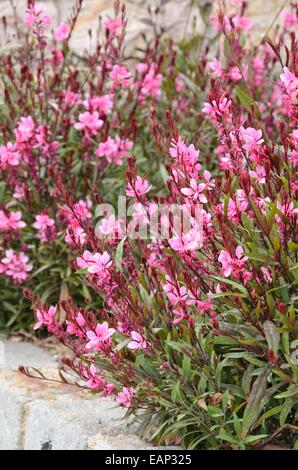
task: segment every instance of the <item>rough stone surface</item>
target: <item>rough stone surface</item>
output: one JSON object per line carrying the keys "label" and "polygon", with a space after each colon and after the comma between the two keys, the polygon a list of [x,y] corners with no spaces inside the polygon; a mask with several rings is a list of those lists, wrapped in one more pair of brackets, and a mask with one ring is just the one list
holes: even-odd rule
{"label": "rough stone surface", "polygon": [[[160,29],[161,25],[168,33],[178,39],[190,30],[194,17],[197,21],[196,28],[198,32],[203,32],[203,23],[196,7],[190,8],[191,1],[187,0],[126,0],[126,4],[128,20],[127,35],[128,44],[127,53],[132,53],[142,42],[142,36],[144,32],[148,38],[153,34],[152,22]],[[85,48],[94,45],[94,40],[89,43],[88,31],[92,30],[94,38],[98,27],[98,16],[105,17],[111,15],[113,11],[113,0],[83,0],[83,7],[79,16],[71,42],[71,46],[78,54],[82,54]],[[254,33],[256,40],[260,39],[277,14],[283,4],[283,0],[252,0],[248,1],[247,15],[255,24]],[[43,0],[48,12],[52,18],[55,25],[62,20],[67,20],[70,16],[76,0]],[[9,25],[13,25],[14,21],[9,0],[1,0],[0,16],[7,16]],[[23,17],[27,0],[15,0],[17,14],[20,19]],[[226,1],[227,7],[235,8],[232,0]],[[159,7],[159,14],[155,14],[156,7]],[[213,1],[214,10],[218,2]]]}
{"label": "rough stone surface", "polygon": [[[83,450],[87,448],[89,439],[96,435],[100,429],[104,429],[106,435],[110,437],[113,435],[117,443],[117,436],[125,431],[128,438],[132,441],[139,439],[134,436],[130,438],[128,425],[121,421],[124,412],[119,408],[115,406],[115,402],[105,399],[92,399],[76,398],[72,395],[65,395],[52,401],[39,399],[25,405],[25,412],[27,416],[26,431],[24,437],[23,448],[26,450],[35,450],[42,449],[45,444],[50,443],[52,449],[57,450],[70,449]],[[105,441],[103,440],[103,449],[105,449]]]}
{"label": "rough stone surface", "polygon": [[27,364],[33,367],[54,367],[56,363],[55,359],[49,354],[45,351],[32,344],[23,342],[19,343],[13,343],[3,340],[4,348],[4,353],[3,358],[0,364],[4,365],[6,369],[17,370],[20,365]]}
{"label": "rough stone surface", "polygon": [[[143,441],[134,435],[130,436],[126,434],[118,434],[117,436],[113,436],[102,433],[96,435],[89,439],[88,444],[88,449],[91,450],[156,450],[157,448]],[[158,450],[178,450],[181,448],[177,446],[169,446],[165,447],[158,447]]]}
{"label": "rough stone surface", "polygon": [[151,450],[155,448],[144,442],[136,436],[129,436],[126,434],[119,434],[116,436],[112,436],[101,433],[98,434],[90,438],[88,442],[88,449],[91,450]]}
{"label": "rough stone surface", "polygon": [[[0,337],[4,345],[5,355],[5,360],[2,365],[0,360],[0,450],[12,450],[16,449],[33,450],[68,450],[95,449],[115,450],[154,449],[154,447],[144,442],[136,435],[137,427],[131,420],[124,419],[125,411],[118,406],[115,401],[107,398],[94,397],[88,392],[77,387],[54,382],[59,379],[56,360],[45,351],[29,343],[11,343]],[[29,378],[17,371],[18,364],[36,367],[46,376],[53,380],[47,381]]]}

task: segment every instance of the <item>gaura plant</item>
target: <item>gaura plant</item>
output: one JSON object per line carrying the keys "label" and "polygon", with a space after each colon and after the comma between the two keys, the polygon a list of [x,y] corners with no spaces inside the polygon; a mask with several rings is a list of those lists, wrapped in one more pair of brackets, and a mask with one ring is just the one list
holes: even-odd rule
{"label": "gaura plant", "polygon": [[[0,328],[11,331],[32,323],[27,301],[23,299],[22,289],[29,286],[46,301],[54,302],[72,295],[79,302],[90,301],[91,295],[86,286],[82,288],[72,269],[69,255],[74,247],[69,231],[71,214],[67,208],[59,203],[60,191],[57,182],[60,180],[77,194],[76,212],[90,219],[94,194],[111,202],[123,184],[126,160],[136,148],[146,154],[146,134],[143,129],[150,105],[160,99],[162,82],[160,70],[162,59],[157,47],[158,42],[148,43],[135,59],[128,63],[125,50],[126,8],[116,0],[113,17],[105,18],[100,24],[101,32],[94,52],[83,51],[79,58],[71,51],[69,44],[83,1],[78,0],[68,21],[55,27],[42,4],[30,0],[22,25],[16,18],[16,31],[14,35],[6,29],[7,23],[3,20],[5,44],[1,51],[0,62],[3,97],[0,107],[1,130],[0,143]],[[75,239],[82,242],[85,236],[79,225],[75,229]],[[149,167],[156,173],[156,163],[149,160]]]}
{"label": "gaura plant", "polygon": [[[238,28],[249,25],[243,16],[234,21],[220,11],[215,23],[224,36],[224,56],[205,63],[205,72],[213,75],[205,102],[198,112],[197,133],[212,142],[209,146],[188,143],[168,113],[166,128],[152,109],[150,115],[152,133],[165,158],[167,175],[164,190],[158,190],[149,176],[141,173],[134,158],[129,158],[126,189],[131,215],[109,213],[96,224],[76,209],[75,197],[62,183],[59,193],[70,215],[70,237],[78,252],[75,262],[83,283],[101,299],[101,308],[82,308],[69,299],[59,303],[66,313],[66,323],[57,319],[57,306],[48,306],[39,299],[35,301],[36,329],[43,327],[74,352],[75,360],[66,359],[63,363],[75,371],[89,389],[99,396],[114,396],[117,402],[142,421],[143,435],[159,443],[177,443],[188,449],[243,449],[256,448],[275,439],[287,447],[297,447],[298,386],[297,331],[298,234],[297,230],[298,82],[297,41],[293,32],[283,32],[279,44],[269,40],[259,46],[249,58]],[[171,206],[180,208],[189,223],[187,229],[178,222]],[[77,226],[84,236],[76,240]],[[25,295],[34,302],[32,292]],[[159,210],[161,206],[169,208],[168,212]],[[22,368],[23,373],[31,375],[29,370]]]}

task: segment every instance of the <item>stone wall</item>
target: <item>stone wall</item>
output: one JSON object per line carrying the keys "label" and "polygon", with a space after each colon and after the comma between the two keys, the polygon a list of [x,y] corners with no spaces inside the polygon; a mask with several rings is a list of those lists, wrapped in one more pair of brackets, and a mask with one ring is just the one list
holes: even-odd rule
{"label": "stone wall", "polygon": [[[58,365],[55,356],[44,350],[32,344],[23,342],[15,343],[10,342],[0,335],[0,450],[136,450],[147,449],[156,450],[164,448],[154,446],[140,439],[137,434],[138,426],[130,419],[124,419],[125,410],[120,408],[112,399],[91,395],[88,391],[72,386],[55,382],[60,379],[57,369]],[[48,381],[29,378],[17,371],[20,364],[27,366],[35,367],[48,378],[55,381]],[[175,447],[168,447],[164,449],[175,449]]]}
{"label": "stone wall", "polygon": [[[203,22],[199,16],[197,7],[190,8],[190,0],[126,0],[126,4],[129,21],[128,26],[128,41],[130,52],[141,42],[141,36],[143,32],[149,37],[152,33],[152,20],[158,27],[163,26],[168,32],[176,38],[181,38],[190,26],[194,17],[197,19],[197,26],[198,31],[203,31]],[[112,15],[113,7],[113,0],[84,0],[82,10],[73,36],[71,45],[77,53],[81,54],[88,43],[88,30],[96,30],[98,25],[98,16]],[[255,25],[254,36],[258,41],[276,16],[281,7],[285,2],[281,0],[249,0],[247,13]],[[71,13],[75,0],[43,0],[47,7],[49,13],[54,19],[55,23],[68,18]],[[11,24],[13,20],[9,0],[0,0],[1,14],[7,16]],[[18,14],[22,18],[27,0],[15,0]],[[233,8],[233,0],[226,0],[227,6]],[[208,0],[197,0],[200,4],[205,4]],[[215,0],[209,0],[213,4],[213,8],[217,7]],[[161,6],[160,11],[157,15],[153,12]]]}

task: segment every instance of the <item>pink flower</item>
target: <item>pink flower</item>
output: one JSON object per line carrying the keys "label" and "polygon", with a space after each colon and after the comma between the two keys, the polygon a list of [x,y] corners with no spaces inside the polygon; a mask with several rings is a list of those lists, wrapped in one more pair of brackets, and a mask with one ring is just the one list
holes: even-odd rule
{"label": "pink flower", "polygon": [[32,226],[38,230],[42,230],[48,227],[50,227],[54,225],[54,220],[50,218],[47,214],[43,214],[43,213],[41,214],[36,216],[36,222]]}
{"label": "pink flower", "polygon": [[280,78],[283,83],[288,92],[295,91],[298,87],[298,77],[295,76],[288,68],[289,67],[285,67],[283,68],[283,72],[280,76]]}
{"label": "pink flower", "polygon": [[50,52],[51,52],[51,55],[47,60],[48,63],[54,65],[52,66],[58,67],[64,60],[64,56],[63,52],[59,49],[52,48]]}
{"label": "pink flower", "polygon": [[95,365],[93,364],[91,364],[88,375],[89,376],[89,380],[86,382],[86,386],[90,388],[90,389],[99,390],[105,387],[106,383],[105,379],[97,375],[97,370]]}
{"label": "pink flower", "polygon": [[62,21],[58,27],[54,29],[54,35],[56,40],[59,41],[63,41],[67,39],[70,33],[70,25]]}
{"label": "pink flower", "polygon": [[[248,206],[248,202],[244,192],[241,190],[237,190],[236,193],[236,199],[230,198],[228,204],[228,208],[227,212],[228,218],[234,222],[236,224],[238,224],[240,220],[242,212],[246,211]],[[224,204],[221,204],[220,206],[222,213],[224,209]]]}
{"label": "pink flower", "polygon": [[101,234],[106,235],[111,235],[114,237],[121,238],[124,236],[124,232],[121,225],[121,222],[117,220],[116,219],[114,215],[111,215],[111,216],[104,218],[101,220],[101,224],[98,228],[98,230]]}
{"label": "pink flower", "polygon": [[103,395],[106,396],[110,395],[115,392],[116,388],[114,384],[106,384],[105,389],[103,392]]}
{"label": "pink flower", "polygon": [[225,277],[229,277],[232,272],[233,267],[231,255],[227,251],[221,250],[220,253],[219,258],[218,258],[223,268],[223,273]]}
{"label": "pink flower", "polygon": [[23,214],[19,211],[9,213],[2,210],[0,210],[0,232],[7,232],[17,230],[25,227],[26,223],[25,222],[21,220]]}
{"label": "pink flower", "polygon": [[198,184],[196,180],[197,179],[191,178],[190,183],[190,187],[188,188],[182,188],[181,191],[183,194],[189,197],[194,201],[198,201],[202,203],[207,203],[207,199],[205,195],[203,192],[205,188],[206,185],[203,183]]}
{"label": "pink flower", "polygon": [[86,269],[92,264],[94,256],[87,250],[85,250],[83,254],[83,256],[77,258],[77,263],[78,267],[82,269]]}
{"label": "pink flower", "polygon": [[289,11],[285,11],[282,13],[283,21],[284,19],[284,24],[287,29],[289,29],[298,24],[298,20],[297,15]]}
{"label": "pink flower", "polygon": [[86,322],[84,317],[81,312],[78,312],[78,313],[75,318],[76,321],[79,326],[81,327],[85,326]]}
{"label": "pink flower", "polygon": [[170,280],[169,276],[166,276],[167,283],[163,285],[163,288],[169,300],[172,305],[183,304],[185,303],[188,297],[187,288],[184,286],[180,287],[175,284]]}
{"label": "pink flower", "polygon": [[233,270],[241,270],[243,266],[248,259],[248,257],[242,257],[244,250],[241,246],[238,246],[235,251],[236,257],[236,259],[231,256],[229,252],[222,250],[221,249],[219,257],[218,259],[222,265],[224,277],[229,277]]}
{"label": "pink flower", "polygon": [[107,95],[91,97],[88,96],[83,102],[84,107],[89,111],[98,111],[102,114],[107,115],[111,113],[113,106],[113,100],[110,95],[107,94]]}
{"label": "pink flower", "polygon": [[213,75],[217,78],[223,78],[225,74],[223,69],[218,59],[217,60],[216,58],[211,61],[209,61],[207,65],[209,70],[215,74]]}
{"label": "pink flower", "polygon": [[44,27],[50,25],[52,21],[50,17],[49,16],[45,14],[43,15],[45,8],[44,4],[40,3],[34,3],[36,4],[32,4],[27,8],[25,16],[24,21],[30,28],[35,35],[37,32],[42,33]]}
{"label": "pink flower", "polygon": [[31,140],[35,129],[35,124],[32,118],[30,116],[28,117],[23,117],[21,118],[15,131],[16,137],[18,142],[26,142]]}
{"label": "pink flower", "polygon": [[201,315],[205,315],[204,314],[209,312],[214,308],[211,300],[209,299],[207,299],[203,301],[202,300],[198,300],[197,302],[197,306],[199,311]]}
{"label": "pink flower", "polygon": [[253,26],[251,21],[246,17],[237,15],[236,15],[232,18],[232,22],[236,31],[247,30],[253,29],[252,28]]}
{"label": "pink flower", "polygon": [[85,244],[86,240],[86,233],[83,228],[79,227],[71,227],[71,229],[67,229],[65,238],[65,242],[71,247],[82,246]]}
{"label": "pink flower", "polygon": [[156,74],[154,68],[153,66],[145,76],[142,82],[141,93],[144,97],[150,95],[154,97],[159,96],[161,93],[162,75],[160,74]]}
{"label": "pink flower", "polygon": [[133,146],[133,142],[127,139],[120,139],[118,136],[114,139],[109,136],[106,141],[99,144],[98,148],[95,152],[97,156],[102,157],[106,157],[109,163],[113,163],[114,164],[119,165],[123,164],[123,159],[129,156],[128,152]]}
{"label": "pink flower", "polygon": [[204,238],[203,231],[198,228],[199,227],[194,227],[185,234],[179,235],[181,236],[176,236],[169,240],[169,244],[171,248],[175,251],[181,252],[194,251],[198,250],[203,246],[203,242]]}
{"label": "pink flower", "polygon": [[57,309],[57,306],[52,306],[48,309],[41,310],[37,309],[35,313],[37,317],[38,321],[34,326],[33,328],[36,330],[44,326],[48,327],[49,326],[53,325],[55,322],[55,317]]}
{"label": "pink flower", "polygon": [[[186,175],[191,178],[191,177],[198,178],[198,173],[201,168],[201,164],[198,163],[198,159],[200,152],[199,150],[196,150],[193,144],[187,146],[185,142],[179,136],[177,140],[172,140],[171,145],[169,152],[171,157],[175,162],[175,163],[179,168],[183,168]],[[178,171],[181,172],[181,170]]]}
{"label": "pink flower", "polygon": [[5,145],[7,146],[1,145],[0,148],[0,168],[1,170],[5,170],[7,166],[18,166],[20,162],[21,156],[17,149],[17,146],[9,142]]}
{"label": "pink flower", "polygon": [[128,408],[131,406],[132,399],[135,392],[135,390],[133,387],[127,388],[128,387],[123,387],[121,392],[117,395],[116,400],[120,405],[125,407]]}
{"label": "pink flower", "polygon": [[13,194],[13,198],[16,199],[21,200],[25,198],[25,192],[24,185],[16,184],[15,188],[15,192]]}
{"label": "pink flower", "polygon": [[264,276],[265,280],[269,283],[273,282],[272,281],[272,274],[270,268],[265,267],[261,267],[261,270]]}
{"label": "pink flower", "polygon": [[228,76],[229,76],[231,80],[236,81],[234,82],[241,80],[242,76],[239,70],[239,67],[235,66],[234,66],[229,69]]}
{"label": "pink flower", "polygon": [[100,282],[102,282],[109,278],[109,269],[112,265],[112,261],[108,253],[104,252],[103,254],[97,253],[96,252],[93,256],[88,250],[84,251],[82,258],[81,256],[77,258],[77,264],[79,268],[86,269],[91,274],[96,274]]}
{"label": "pink flower", "polygon": [[[79,220],[82,221],[88,219],[90,219],[92,216],[91,212],[88,210],[92,207],[92,203],[89,199],[85,200],[87,201],[81,200],[73,206],[73,211]],[[73,220],[73,217],[71,213],[71,220]]]}
{"label": "pink flower", "polygon": [[259,184],[265,184],[266,180],[266,172],[264,167],[260,165],[257,165],[256,167],[256,171],[249,171],[249,175],[257,180]]}
{"label": "pink flower", "polygon": [[114,333],[116,331],[112,328],[109,328],[108,324],[109,323],[105,322],[102,324],[98,324],[96,327],[95,332],[91,330],[87,331],[86,335],[88,336],[89,341],[86,345],[86,349],[90,349],[98,351],[103,343],[109,339]]}
{"label": "pink flower", "polygon": [[19,284],[27,279],[29,273],[32,269],[32,265],[28,263],[29,259],[22,251],[18,253],[11,249],[5,251],[5,257],[1,261],[3,266],[2,268],[6,276],[11,277],[15,282]]}
{"label": "pink flower", "polygon": [[36,221],[32,226],[36,229],[38,230],[38,238],[43,241],[45,242],[49,242],[54,240],[55,239],[57,234],[54,220],[49,217],[46,213],[42,213],[38,215],[35,217]]}
{"label": "pink flower", "polygon": [[179,93],[183,92],[185,88],[185,84],[182,77],[178,76],[177,78],[176,76],[175,83],[175,87],[177,92]]}
{"label": "pink flower", "polygon": [[[292,201],[284,204],[281,204],[279,200],[277,203],[277,207],[281,213],[282,212],[286,217],[290,218],[292,217],[296,219],[297,217],[298,219],[298,208],[294,208],[294,204]],[[280,216],[276,214],[275,219],[278,223],[282,223],[282,220]]]}
{"label": "pink flower", "polygon": [[262,139],[262,131],[261,129],[257,130],[253,128],[249,127],[245,129],[245,128],[241,127],[240,130],[240,134],[241,138],[244,143],[243,147],[249,152],[253,152],[257,150],[260,145],[264,142],[264,139]]}
{"label": "pink flower", "polygon": [[185,142],[184,143],[179,135],[177,142],[173,141],[172,142],[172,146],[169,150],[170,156],[174,159],[182,162],[185,163],[195,164],[199,158],[200,150],[196,150],[193,144],[187,146]]}
{"label": "pink flower", "polygon": [[126,190],[126,194],[129,196],[134,197],[140,197],[144,195],[151,190],[151,186],[152,187],[149,183],[147,179],[143,179],[139,176],[137,176],[135,181],[131,183],[129,183]]}
{"label": "pink flower", "polygon": [[92,262],[88,267],[88,272],[96,274],[100,274],[112,265],[112,261],[109,254],[105,251],[103,254],[97,253],[94,254]]}
{"label": "pink flower", "polygon": [[104,142],[100,143],[97,150],[96,151],[96,155],[100,157],[101,157],[105,156],[110,158],[110,161],[118,151],[118,146],[115,141],[114,139],[109,136],[107,140]]}
{"label": "pink flower", "polygon": [[135,331],[132,331],[131,333],[131,337],[133,341],[129,342],[127,346],[129,349],[134,350],[142,349],[146,349],[147,345],[147,344],[146,340],[142,337],[142,335]]}
{"label": "pink flower", "polygon": [[119,32],[119,30],[123,29],[124,25],[121,19],[122,18],[106,18],[103,22],[104,27],[113,35],[114,35]]}
{"label": "pink flower", "polygon": [[[45,10],[45,5],[42,3],[34,3],[36,4],[31,4],[29,8],[27,9],[27,13],[31,13],[33,15],[38,16],[42,14]],[[26,23],[26,20],[25,21]]]}
{"label": "pink flower", "polygon": [[113,82],[113,84],[112,89],[113,89],[118,86],[127,87],[129,86],[130,82],[131,73],[123,66],[119,66],[118,64],[114,65],[112,70],[109,75]]}
{"label": "pink flower", "polygon": [[219,118],[222,118],[227,119],[230,115],[230,108],[232,104],[232,101],[226,97],[221,97],[217,103],[214,99],[211,103],[205,102],[203,106],[202,113],[208,115],[210,115],[209,116],[211,120],[216,122]]}
{"label": "pink flower", "polygon": [[221,32],[223,30],[223,26],[224,28],[227,32],[231,32],[231,27],[229,18],[226,16],[224,16],[222,21],[220,20],[218,16],[210,15],[209,18],[210,22],[215,28],[217,32]]}
{"label": "pink flower", "polygon": [[295,129],[290,135],[290,136],[296,145],[297,143],[298,145],[298,129]]}
{"label": "pink flower", "polygon": [[144,227],[149,223],[148,211],[147,213],[146,207],[143,204],[139,202],[135,202],[133,205],[133,210],[132,215],[133,221],[141,226],[145,226]]}
{"label": "pink flower", "polygon": [[215,183],[214,180],[211,179],[211,174],[208,170],[204,170],[203,175],[203,176],[205,183],[205,188],[208,190],[210,190],[214,188],[215,187]]}
{"label": "pink flower", "polygon": [[84,112],[79,115],[79,122],[74,125],[75,129],[79,130],[86,131],[87,134],[91,133],[91,135],[96,135],[98,131],[102,126],[103,125],[103,121],[99,118],[99,113],[97,112],[89,113],[91,112]]}
{"label": "pink flower", "polygon": [[137,63],[135,67],[136,71],[140,73],[141,74],[143,74],[148,71],[149,67],[147,63],[143,62],[138,62],[140,63]]}
{"label": "pink flower", "polygon": [[62,93],[62,94],[65,106],[70,108],[80,103],[80,95],[71,91],[68,90]]}
{"label": "pink flower", "polygon": [[291,161],[293,166],[298,166],[298,153],[297,151],[293,151],[291,157],[290,155],[290,159]]}

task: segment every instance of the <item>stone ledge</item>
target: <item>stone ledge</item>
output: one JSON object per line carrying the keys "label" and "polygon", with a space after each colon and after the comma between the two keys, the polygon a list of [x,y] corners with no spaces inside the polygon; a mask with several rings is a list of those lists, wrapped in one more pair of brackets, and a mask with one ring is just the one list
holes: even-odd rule
{"label": "stone ledge", "polygon": [[11,343],[4,340],[5,359],[4,364],[0,365],[0,450],[13,450],[17,449],[30,450],[124,450],[157,449],[151,445],[141,440],[136,433],[136,425],[130,420],[124,419],[125,411],[117,405],[115,401],[105,398],[93,397],[89,392],[64,384],[29,378],[21,374],[17,369],[20,364],[37,368],[48,377],[57,378],[57,362],[49,353],[29,343]]}
{"label": "stone ledge", "polygon": [[[144,44],[142,38],[143,33],[149,38],[153,36],[153,28],[149,21],[153,18],[156,24],[165,28],[169,34],[177,39],[182,39],[186,31],[190,31],[195,17],[197,21],[197,32],[204,33],[204,25],[197,8],[188,9],[190,4],[189,0],[172,0],[164,3],[161,15],[151,17],[148,12],[148,7],[160,6],[161,0],[145,0],[135,1],[125,0],[128,18],[127,35],[127,54],[135,54],[136,47]],[[85,47],[94,49],[99,16],[105,17],[113,14],[113,0],[84,0],[83,7],[78,19],[70,45],[73,50],[79,55],[83,55]],[[281,6],[281,0],[250,0],[248,3],[247,16],[252,19],[255,27],[252,33],[254,38],[259,41],[269,25],[273,21]],[[70,16],[76,0],[43,0],[49,14],[53,20],[53,27],[62,20],[67,20]],[[11,6],[9,0],[1,0],[1,16],[6,16],[8,25],[12,28],[14,23]],[[28,0],[17,0],[17,15],[22,22]],[[89,29],[93,32],[93,38],[89,45]],[[227,2],[228,7],[234,11],[233,2]],[[216,10],[216,1],[212,10]],[[278,22],[282,22],[279,17]]]}

